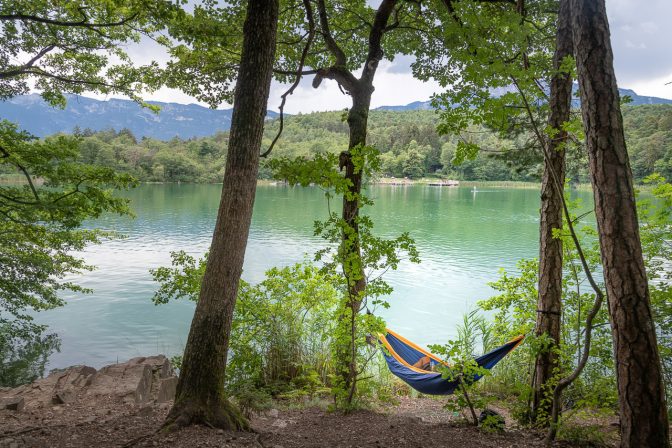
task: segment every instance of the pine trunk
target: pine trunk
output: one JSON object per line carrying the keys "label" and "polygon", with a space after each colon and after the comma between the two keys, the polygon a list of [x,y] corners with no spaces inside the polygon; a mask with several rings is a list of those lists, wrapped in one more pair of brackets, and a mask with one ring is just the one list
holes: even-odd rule
{"label": "pine trunk", "polygon": [[[563,195],[565,176],[565,156],[564,145],[567,140],[567,132],[563,130],[563,124],[570,119],[572,92],[572,79],[568,73],[557,73],[551,78],[549,127],[558,133],[548,138],[541,189],[540,241],[538,299],[536,329],[536,336],[547,335],[553,343],[550,347],[537,355],[533,386],[534,392],[532,412],[533,422],[548,424],[553,384],[549,383],[558,365],[558,357],[555,350],[560,342],[562,299],[563,249],[561,240],[553,237],[553,229],[561,229],[563,222]],[[572,55],[572,47],[571,24],[569,18],[569,0],[561,0],[558,18],[558,27],[553,65],[555,70],[559,70],[564,58]]]}
{"label": "pine trunk", "polygon": [[248,423],[226,399],[224,385],[230,330],[251,220],[256,188],[260,149],[274,60],[276,32],[278,19],[278,0],[250,0],[247,5],[247,15],[244,26],[244,41],[236,86],[227,160],[219,209],[199,299],[192,322],[179,379],[175,403],[167,418],[166,425],[184,426],[189,424],[202,423],[225,429],[246,429]]}
{"label": "pine trunk", "polygon": [[619,400],[622,447],[669,447],[667,412],[660,360],[650,306],[647,278],[643,261],[631,171],[624,136],[616,79],[614,74],[609,29],[604,0],[571,0],[573,36],[592,184],[594,192],[595,207],[614,349]]}

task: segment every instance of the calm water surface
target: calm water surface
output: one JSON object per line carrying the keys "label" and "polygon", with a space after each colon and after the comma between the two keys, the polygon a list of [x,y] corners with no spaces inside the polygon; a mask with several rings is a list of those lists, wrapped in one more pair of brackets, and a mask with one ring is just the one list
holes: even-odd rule
{"label": "calm water surface", "polygon": [[[136,219],[107,217],[92,225],[126,234],[127,238],[105,242],[84,252],[84,258],[99,269],[76,278],[79,283],[95,292],[89,295],[68,294],[66,307],[38,314],[38,321],[49,325],[62,338],[62,350],[51,357],[50,368],[75,364],[88,364],[96,367],[135,356],[163,353],[170,355],[179,353],[185,344],[194,306],[184,301],[155,307],[150,300],[158,286],[152,280],[149,269],[170,264],[170,251],[183,250],[198,257],[206,251],[210,242],[221,186],[215,185],[144,185],[129,193]],[[386,274],[386,279],[394,288],[389,309],[381,312],[391,327],[420,344],[441,343],[453,336],[463,313],[471,308],[476,301],[493,295],[487,283],[496,279],[500,269],[514,270],[518,259],[537,257],[539,192],[535,189],[460,188],[374,186],[368,192],[377,204],[371,209],[376,233],[391,237],[408,230],[415,239],[423,261],[420,265],[403,262],[398,271]],[[242,278],[250,282],[260,281],[268,268],[300,262],[324,244],[312,234],[312,221],[326,217],[328,210],[323,193],[317,188],[292,188],[281,186],[259,186]],[[581,193],[588,201],[589,193]],[[331,205],[338,208],[338,200]]]}

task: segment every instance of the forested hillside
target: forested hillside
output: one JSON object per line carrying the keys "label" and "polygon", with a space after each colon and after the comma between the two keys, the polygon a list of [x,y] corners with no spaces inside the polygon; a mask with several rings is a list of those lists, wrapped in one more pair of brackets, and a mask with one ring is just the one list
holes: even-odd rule
{"label": "forested hillside", "polygon": [[[484,181],[536,181],[540,175],[541,159],[534,149],[525,149],[526,139],[504,140],[485,129],[476,129],[462,136],[441,136],[436,133],[437,116],[433,111],[417,110],[413,111],[372,111],[370,121],[369,142],[382,152],[382,176],[417,178],[428,176],[443,176],[454,179]],[[218,182],[222,180],[228,136],[224,131],[209,137],[185,140],[177,138],[165,141],[148,138],[137,139],[129,130],[94,132],[86,129],[76,131],[82,137],[81,156],[84,162],[100,164],[131,174],[142,181],[171,182]],[[625,107],[623,111],[632,167],[635,179],[640,180],[654,171],[672,179],[672,105],[643,105]],[[270,157],[309,157],[314,153],[342,151],[347,145],[347,125],[342,119],[342,112],[324,112],[286,117],[284,132]],[[467,160],[456,166],[451,163],[459,137],[477,144],[483,149],[474,160]],[[579,153],[569,157],[569,176],[575,181],[586,182],[586,165]],[[267,148],[277,131],[277,122],[272,122],[266,129],[263,146]],[[270,171],[262,166],[261,177],[270,177]]]}

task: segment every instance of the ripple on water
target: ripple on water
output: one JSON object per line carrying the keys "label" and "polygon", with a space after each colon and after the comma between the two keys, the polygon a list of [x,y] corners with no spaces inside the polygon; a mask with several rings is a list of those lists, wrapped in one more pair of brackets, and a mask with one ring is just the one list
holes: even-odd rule
{"label": "ripple on water", "polygon": [[[195,305],[185,301],[154,307],[151,299],[158,286],[152,279],[149,269],[170,265],[170,251],[183,250],[197,258],[209,248],[221,186],[203,185],[146,185],[128,193],[137,216],[135,220],[110,216],[100,219],[98,226],[127,235],[124,239],[106,241],[81,253],[87,262],[98,266],[97,270],[68,278],[95,290],[92,295],[64,294],[69,304],[62,308],[39,313],[38,322],[47,324],[62,337],[62,350],[50,359],[50,368],[85,363],[98,366],[135,356],[157,353],[176,354],[184,347]],[[421,344],[444,343],[454,335],[462,314],[474,306],[476,301],[493,295],[486,282],[495,280],[501,267],[511,271],[519,259],[537,257],[537,218],[539,200],[537,191],[504,189],[475,195],[467,188],[395,187],[371,187],[370,192],[377,204],[364,210],[373,216],[376,234],[390,238],[408,230],[415,239],[423,261],[420,265],[403,261],[397,271],[388,272],[384,277],[395,289],[389,298],[390,308],[376,311],[398,332]],[[315,188],[259,187],[245,260],[243,279],[254,282],[262,280],[265,271],[274,266],[286,266],[310,258],[324,243],[313,235],[313,222],[328,215],[323,193]],[[338,210],[338,201],[332,201],[332,210]]]}

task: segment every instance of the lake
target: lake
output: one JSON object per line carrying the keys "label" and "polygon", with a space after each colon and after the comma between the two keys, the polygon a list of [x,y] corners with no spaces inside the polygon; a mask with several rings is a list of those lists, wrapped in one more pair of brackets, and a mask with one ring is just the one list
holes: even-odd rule
{"label": "lake", "polygon": [[[514,272],[517,260],[538,256],[538,225],[539,191],[535,189],[517,189],[482,186],[475,190],[467,187],[395,186],[370,186],[368,193],[376,205],[365,210],[374,218],[376,234],[391,238],[407,230],[416,241],[422,260],[421,264],[402,262],[398,271],[386,273],[385,279],[395,288],[389,299],[391,307],[380,312],[390,327],[420,344],[441,343],[454,336],[463,314],[473,308],[476,301],[491,296],[493,291],[486,283],[497,279],[501,268]],[[106,241],[83,252],[83,257],[98,269],[74,278],[80,285],[95,290],[89,295],[67,294],[67,306],[38,314],[37,321],[46,324],[62,338],[61,352],[52,355],[49,368],[86,364],[96,367],[133,357],[161,353],[172,355],[180,353],[186,341],[194,305],[185,301],[156,306],[150,301],[157,287],[148,270],[170,264],[170,251],[183,250],[196,256],[203,254],[209,245],[220,195],[221,185],[144,185],[127,193],[136,215],[135,219],[107,216],[89,225],[123,233],[127,238]],[[327,202],[321,189],[265,185],[258,188],[243,275],[248,282],[259,282],[268,268],[301,262],[323,246],[322,240],[313,236],[313,222],[328,215]],[[331,209],[340,210],[340,201],[332,200]],[[590,192],[580,192],[586,201],[590,201]]]}

